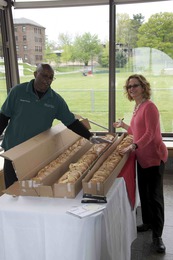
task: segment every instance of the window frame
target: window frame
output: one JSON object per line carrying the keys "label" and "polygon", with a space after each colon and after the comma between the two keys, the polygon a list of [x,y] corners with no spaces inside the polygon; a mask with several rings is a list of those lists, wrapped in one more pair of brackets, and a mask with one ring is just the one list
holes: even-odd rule
{"label": "window frame", "polygon": [[[8,49],[4,47],[4,53],[5,66],[7,78],[7,93],[13,85],[20,83],[17,61],[17,55],[15,45],[14,27],[13,23],[12,12],[12,8],[17,9],[24,9],[28,8],[32,9],[39,8],[66,7],[81,6],[109,5],[109,58],[109,102],[109,132],[116,132],[113,126],[113,122],[117,120],[116,119],[115,110],[116,106],[115,102],[116,98],[115,84],[116,86],[115,71],[115,63],[114,54],[116,50],[115,47],[115,40],[116,30],[115,26],[116,12],[116,5],[128,4],[133,3],[158,2],[158,0],[148,0],[144,1],[140,0],[95,0],[79,1],[75,0],[53,1],[14,1],[16,2],[11,1],[6,5],[3,11],[1,10],[2,23],[3,43],[5,47],[7,40],[5,37],[5,34],[7,38],[7,31],[8,33],[8,42],[12,42],[11,43]],[[173,133],[165,133],[164,136],[169,136],[173,137]],[[161,0],[164,1],[173,1],[171,0]],[[1,0],[5,4],[7,4],[5,1]]]}

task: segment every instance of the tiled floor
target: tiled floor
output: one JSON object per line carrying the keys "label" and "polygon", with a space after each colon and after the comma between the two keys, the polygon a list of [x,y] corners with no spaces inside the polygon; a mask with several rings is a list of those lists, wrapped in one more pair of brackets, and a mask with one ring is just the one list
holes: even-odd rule
{"label": "tiled floor", "polygon": [[[164,243],[166,247],[166,253],[164,254],[160,254],[155,252],[152,246],[152,241],[151,237],[152,237],[151,231],[149,231],[142,233],[138,233],[137,239],[133,242],[131,250],[132,254],[131,255],[131,260],[173,260],[173,173],[171,174],[165,174],[164,182],[164,186],[165,208],[165,222],[163,234],[162,238]],[[142,223],[141,218],[140,206],[137,209],[137,225]]]}

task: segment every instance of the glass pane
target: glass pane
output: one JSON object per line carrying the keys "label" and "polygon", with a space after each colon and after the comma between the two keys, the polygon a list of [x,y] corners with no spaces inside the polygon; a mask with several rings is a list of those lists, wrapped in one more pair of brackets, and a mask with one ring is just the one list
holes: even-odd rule
{"label": "glass pane", "polygon": [[[56,79],[52,84],[52,88],[58,92],[66,101],[72,111],[76,114],[88,119],[97,124],[91,123],[92,130],[98,131],[102,131],[108,128],[108,73],[108,54],[105,50],[108,45],[109,23],[109,6],[95,6],[93,7],[82,7],[62,8],[13,10],[13,14],[15,30],[15,35],[18,60],[20,67],[20,82],[28,81],[33,77],[33,73],[36,64],[40,63],[41,61],[51,63],[55,70],[55,75]],[[103,52],[105,58],[100,59]],[[82,45],[83,51],[81,49]]]}
{"label": "glass pane", "polygon": [[123,88],[125,81],[130,75],[135,73],[142,74],[146,77],[151,84],[152,92],[152,99],[157,106],[160,112],[161,129],[163,133],[173,133],[172,103],[173,93],[173,35],[172,31],[173,25],[173,5],[172,1],[163,2],[157,2],[141,4],[118,5],[116,9],[116,47],[117,51],[116,62],[116,118],[125,118],[126,123],[129,123],[131,118],[134,105],[134,102],[129,102],[124,95]]}

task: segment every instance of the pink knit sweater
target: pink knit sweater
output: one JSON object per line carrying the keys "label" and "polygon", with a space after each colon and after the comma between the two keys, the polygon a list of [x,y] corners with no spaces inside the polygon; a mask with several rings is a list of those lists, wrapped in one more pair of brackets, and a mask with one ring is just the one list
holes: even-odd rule
{"label": "pink knit sweater", "polygon": [[160,164],[161,159],[162,161],[166,162],[168,155],[168,151],[165,145],[162,140],[161,132],[160,127],[159,113],[157,107],[152,101],[148,100],[141,104],[139,108],[133,116],[130,125],[128,129],[128,133],[133,135],[134,139],[133,142],[139,146],[136,150],[136,154],[137,160],[141,166],[143,168],[147,168],[152,166],[156,166],[160,165]]}

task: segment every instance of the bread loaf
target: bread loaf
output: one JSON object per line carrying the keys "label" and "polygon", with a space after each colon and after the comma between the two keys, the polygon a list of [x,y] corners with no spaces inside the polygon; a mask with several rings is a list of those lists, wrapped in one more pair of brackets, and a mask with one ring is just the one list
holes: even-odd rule
{"label": "bread loaf", "polygon": [[[69,169],[61,178],[57,180],[57,183],[74,183],[83,173],[87,171],[87,170],[93,163],[103,151],[109,144],[107,143],[102,143],[98,144],[94,144],[76,163],[72,163],[69,165]],[[107,140],[112,141],[114,138],[114,136],[109,134],[101,138],[105,138]]]}
{"label": "bread loaf", "polygon": [[133,143],[133,136],[131,135],[126,135],[128,136],[124,137],[122,141],[118,144],[116,148],[110,156],[105,160],[101,166],[94,174],[90,180],[91,183],[99,183],[97,182],[103,183],[108,177],[116,167],[121,160],[122,159],[122,155],[119,152],[120,149],[127,147],[131,144]]}
{"label": "bread loaf", "polygon": [[78,140],[67,149],[54,160],[47,165],[39,171],[37,175],[31,179],[34,181],[42,181],[45,177],[49,175],[63,163],[71,156],[75,154],[87,141],[85,138],[81,138]]}

